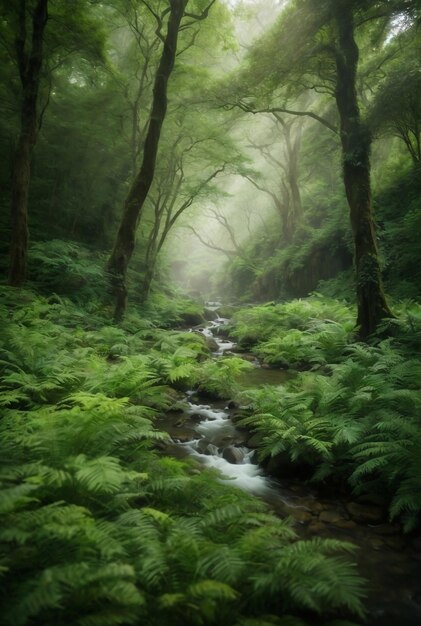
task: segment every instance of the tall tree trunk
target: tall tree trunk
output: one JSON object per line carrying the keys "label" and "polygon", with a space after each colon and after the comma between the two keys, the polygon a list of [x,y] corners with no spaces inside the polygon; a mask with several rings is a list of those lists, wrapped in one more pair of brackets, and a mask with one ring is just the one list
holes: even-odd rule
{"label": "tall tree trunk", "polygon": [[282,228],[282,242],[287,246],[292,240],[294,230],[294,226],[292,218],[290,189],[285,180],[283,180],[281,194],[276,203],[277,208],[280,216]]}
{"label": "tall tree trunk", "polygon": [[371,135],[361,119],[356,92],[356,79],[359,56],[359,51],[355,39],[352,9],[348,1],[335,0],[335,19],[338,32],[338,48],[336,52],[336,68],[337,72],[335,97],[340,118],[340,123],[343,163],[343,177],[347,199],[350,209],[350,217],[354,243],[354,255],[358,314],[357,321],[361,339],[365,339],[376,330],[381,321],[392,316],[385,297],[379,260],[375,229],[372,212],[370,168]]}
{"label": "tall tree trunk", "polygon": [[127,305],[127,292],[126,279],[128,266],[134,250],[136,231],[143,207],[154,177],[157,154],[160,136],[167,109],[167,93],[168,81],[174,67],[180,23],[188,0],[170,0],[170,12],[168,20],[167,32],[164,42],[162,54],[154,82],[152,106],[148,130],[145,140],[142,165],[126,199],[122,218],[113,250],[108,263],[108,269],[111,275],[113,292],[115,297],[115,308],[114,317],[115,321],[121,320],[124,315]]}
{"label": "tall tree trunk", "polygon": [[28,199],[31,174],[31,157],[37,134],[37,104],[40,78],[43,60],[43,38],[48,16],[47,11],[48,0],[38,0],[32,14],[32,33],[29,47],[26,23],[27,4],[25,0],[19,0],[17,11],[17,30],[15,40],[15,45],[22,89],[21,122],[19,136],[13,162],[11,212],[11,240],[10,253],[9,284],[17,287],[22,285],[26,276],[28,242],[29,238],[28,227]]}
{"label": "tall tree trunk", "polygon": [[148,259],[148,263],[145,268],[144,275],[142,283],[142,288],[143,296],[142,301],[146,301],[148,299],[151,289],[153,278],[154,280],[156,265],[157,257],[155,253],[155,255]]}
{"label": "tall tree trunk", "polygon": [[302,121],[300,120],[296,126],[290,123],[284,125],[284,133],[286,148],[287,164],[287,180],[290,193],[291,202],[291,226],[292,234],[294,234],[297,225],[301,222],[303,211],[301,196],[299,185],[299,153],[301,144],[302,132]]}

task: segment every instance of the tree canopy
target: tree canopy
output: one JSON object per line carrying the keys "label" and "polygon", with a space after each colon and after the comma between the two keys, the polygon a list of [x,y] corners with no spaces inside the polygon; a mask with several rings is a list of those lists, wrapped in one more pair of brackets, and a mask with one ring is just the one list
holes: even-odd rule
{"label": "tree canopy", "polygon": [[6,626],[379,626],[421,624],[420,580],[421,474],[421,246],[421,113],[420,0],[0,0],[0,187],[0,410],[0,622]]}

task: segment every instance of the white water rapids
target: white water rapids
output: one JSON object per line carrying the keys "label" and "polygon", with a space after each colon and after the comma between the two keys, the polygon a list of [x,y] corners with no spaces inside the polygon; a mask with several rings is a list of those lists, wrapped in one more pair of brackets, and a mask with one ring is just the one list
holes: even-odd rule
{"label": "white water rapids", "polygon": [[[189,401],[187,415],[200,417],[200,421],[195,429],[198,436],[190,441],[178,444],[187,449],[188,453],[206,466],[216,468],[221,474],[221,480],[226,481],[239,488],[257,495],[266,496],[274,491],[272,481],[264,475],[263,471],[253,460],[255,455],[254,451],[244,446],[227,444],[227,441],[234,441],[238,432],[232,422],[227,408],[222,410],[206,404],[195,404]],[[235,347],[235,343],[218,336],[218,329],[228,323],[227,319],[219,317],[200,330],[203,335],[215,341],[219,348],[212,353],[216,357],[221,356]],[[187,396],[191,398],[194,392],[188,392]]]}
{"label": "white water rapids", "polygon": [[224,448],[221,444],[222,440],[234,435],[236,431],[227,412],[221,410],[213,409],[208,405],[197,405],[189,403],[188,414],[204,416],[196,428],[199,437],[183,444],[192,456],[208,467],[212,467],[218,470],[222,475],[224,480],[229,480],[235,486],[258,495],[268,494],[272,489],[270,480],[264,476],[263,472],[259,466],[253,462],[254,452],[243,446],[239,447],[230,447],[232,457],[236,463],[230,462],[224,458]]}

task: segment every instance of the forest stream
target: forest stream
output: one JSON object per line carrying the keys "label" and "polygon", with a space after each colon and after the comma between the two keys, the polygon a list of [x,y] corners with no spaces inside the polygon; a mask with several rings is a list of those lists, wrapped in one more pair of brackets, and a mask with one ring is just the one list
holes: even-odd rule
{"label": "forest stream", "polygon": [[[255,450],[247,446],[248,434],[236,427],[232,419],[236,411],[232,403],[201,397],[193,390],[186,392],[187,410],[161,418],[158,425],[169,434],[172,441],[167,450],[178,459],[189,455],[205,466],[217,469],[222,476],[221,481],[226,481],[266,501],[278,516],[292,518],[295,530],[301,539],[309,539],[313,537],[332,538],[350,542],[358,546],[356,557],[360,573],[367,581],[367,593],[366,606],[368,610],[367,626],[419,626],[421,622],[421,544],[414,547],[414,542],[401,534],[400,526],[373,519],[371,524],[368,519],[358,521],[358,514],[347,511],[347,499],[322,496],[298,479],[274,480],[257,464]],[[258,360],[253,360],[254,369],[240,377],[242,386],[280,385],[293,374],[286,370],[262,368]],[[215,342],[217,347],[213,354],[216,359],[227,352],[235,354],[235,343],[219,332],[230,320],[219,318],[196,330]],[[370,507],[365,507],[365,514],[370,515]]]}
{"label": "forest stream", "polygon": [[421,0],[0,0],[1,87],[0,103],[0,626],[421,626]]}

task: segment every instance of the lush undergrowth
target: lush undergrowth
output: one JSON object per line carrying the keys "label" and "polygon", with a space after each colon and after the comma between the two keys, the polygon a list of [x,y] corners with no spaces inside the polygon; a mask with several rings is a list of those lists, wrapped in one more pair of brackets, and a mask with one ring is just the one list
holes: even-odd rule
{"label": "lush undergrowth", "polygon": [[[97,325],[107,325],[112,316],[109,291],[109,277],[104,269],[107,261],[105,254],[79,242],[55,239],[34,241],[29,250],[28,284],[38,293],[49,296],[53,293],[56,302],[60,302],[60,297],[64,297],[83,308],[83,312],[73,307],[72,316],[85,316],[88,311],[92,323],[96,321]],[[193,300],[174,293],[170,285],[165,293],[165,282],[160,283],[160,290],[152,292],[145,303],[137,269],[130,268],[128,274],[131,296],[130,300],[137,312],[133,317],[130,312],[125,319],[123,326],[126,330],[135,332],[141,329],[157,325],[161,327],[192,326],[204,323],[203,308]],[[0,267],[7,267],[7,257],[0,255]],[[104,315],[98,320],[99,311],[103,311]],[[145,318],[140,321],[139,316]]]}
{"label": "lush undergrowth", "polygon": [[273,303],[243,310],[234,316],[232,334],[238,341],[240,346],[248,349],[252,348],[264,362],[276,366],[292,366],[297,367],[313,365],[321,365],[341,358],[344,348],[353,338],[354,314],[347,306],[336,301],[323,298],[314,298],[305,300],[294,300],[285,304],[274,305]]}
{"label": "lush undergrowth", "polygon": [[[261,502],[218,482],[217,476],[208,471],[200,471],[191,463],[174,460],[164,454],[166,436],[154,427],[155,417],[180,402],[180,394],[172,387],[210,386],[209,392],[224,396],[240,367],[238,360],[209,360],[204,338],[197,334],[157,329],[151,320],[130,315],[122,328],[107,326],[101,315],[91,316],[69,301],[2,289],[1,389],[0,456],[1,461],[0,530],[2,624],[6,626],[45,625],[111,626],[115,624],[263,626],[267,625],[301,626],[309,622],[327,624],[327,616],[345,612],[361,615],[362,582],[347,555],[354,547],[332,540],[297,541],[288,523],[273,516]],[[334,620],[332,626],[346,623]]]}
{"label": "lush undergrowth", "polygon": [[313,481],[345,483],[358,494],[371,494],[383,498],[389,509],[390,518],[401,518],[407,531],[416,527],[421,520],[421,363],[419,356],[421,333],[421,314],[417,305],[396,307],[401,316],[390,323],[388,330],[390,338],[374,340],[371,346],[355,342],[352,326],[353,312],[339,303],[315,297],[282,305],[257,307],[239,312],[234,319],[234,334],[242,345],[253,350],[270,364],[299,367],[313,371],[302,372],[284,387],[268,387],[247,393],[251,412],[242,422],[259,434],[259,453],[262,458],[288,454],[291,462],[307,464],[312,467]]}

